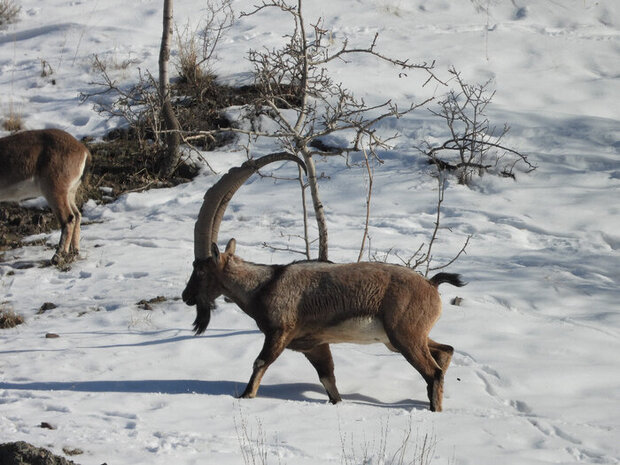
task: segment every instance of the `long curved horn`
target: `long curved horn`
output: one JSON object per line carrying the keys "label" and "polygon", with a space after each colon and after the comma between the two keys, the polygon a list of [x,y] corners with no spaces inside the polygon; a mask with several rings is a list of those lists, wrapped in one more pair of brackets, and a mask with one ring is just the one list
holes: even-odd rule
{"label": "long curved horn", "polygon": [[196,259],[203,259],[211,256],[211,244],[217,241],[220,225],[227,206],[234,193],[241,187],[250,176],[266,165],[278,161],[290,160],[298,163],[306,173],[306,167],[302,160],[296,156],[286,152],[280,152],[253,159],[248,160],[238,167],[233,167],[224,175],[207,191],[195,225],[194,234],[194,250]]}

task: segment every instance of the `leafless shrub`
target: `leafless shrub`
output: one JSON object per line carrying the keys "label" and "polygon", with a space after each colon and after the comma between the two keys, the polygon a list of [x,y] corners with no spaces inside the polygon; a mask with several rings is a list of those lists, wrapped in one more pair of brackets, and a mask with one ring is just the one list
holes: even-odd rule
{"label": "leafless shrub", "polygon": [[17,4],[14,0],[0,0],[0,28],[17,21],[19,13],[21,12],[21,6]]}
{"label": "leafless shrub", "polygon": [[49,77],[53,75],[54,74],[54,70],[51,65],[47,60],[43,59],[40,60],[41,66],[41,71],[40,76],[43,78]]}
{"label": "leafless shrub", "polygon": [[[341,451],[340,464],[345,465],[375,464],[392,465],[430,465],[433,460],[437,443],[437,439],[434,433],[423,433],[413,430],[413,424],[411,416],[402,433],[402,438],[394,440],[394,433],[390,426],[389,418],[381,422],[380,427],[373,430],[370,439],[364,434],[362,439],[344,431],[342,426],[339,422],[339,434]],[[233,416],[233,421],[244,465],[268,465],[275,455],[271,449],[275,446],[269,444],[263,423],[257,417],[254,422],[255,426],[251,425],[246,413],[237,404]],[[275,463],[283,463],[278,455]],[[277,435],[275,441],[277,447]]]}
{"label": "leafless shrub", "polygon": [[435,435],[428,433],[422,434],[418,431],[414,436],[411,417],[397,446],[393,451],[390,445],[391,439],[389,418],[382,422],[379,433],[372,436],[370,440],[359,441],[355,442],[354,438],[345,434],[340,426],[341,452],[341,464],[346,465],[352,465],[378,463],[386,465],[431,465],[437,442]]}
{"label": "leafless shrub", "polygon": [[93,101],[95,110],[109,117],[119,118],[129,126],[143,149],[150,149],[149,140],[153,140],[157,146],[161,132],[160,101],[157,82],[150,73],[139,73],[139,80],[135,85],[122,86],[110,73],[108,61],[94,54],[92,66],[99,80],[90,83],[96,89],[88,93],[83,93],[79,96],[82,102],[89,100]]}
{"label": "leafless shrub", "polygon": [[445,121],[449,131],[449,138],[440,144],[425,141],[417,148],[428,157],[429,161],[437,165],[439,169],[455,172],[461,183],[468,184],[475,174],[491,173],[508,177],[515,178],[514,170],[517,165],[524,165],[526,172],[535,169],[526,155],[503,144],[503,140],[510,129],[506,123],[500,129],[491,124],[486,111],[495,93],[490,87],[491,81],[480,84],[472,85],[465,82],[453,67],[450,71],[457,85],[455,90],[451,90],[442,100],[438,101],[439,110],[430,110],[432,114]]}
{"label": "leafless shrub", "polygon": [[255,420],[256,426],[255,430],[250,423],[246,413],[241,408],[238,402],[236,408],[233,414],[233,421],[244,465],[267,465],[269,462],[269,447],[264,427],[260,419]]}

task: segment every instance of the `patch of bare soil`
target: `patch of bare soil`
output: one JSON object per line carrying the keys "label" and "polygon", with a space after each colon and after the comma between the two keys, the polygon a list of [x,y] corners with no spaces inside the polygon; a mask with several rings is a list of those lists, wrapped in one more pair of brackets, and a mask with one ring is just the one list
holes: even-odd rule
{"label": "patch of bare soil", "polygon": [[[21,246],[23,237],[34,235],[43,232],[48,232],[57,226],[57,221],[49,209],[44,210],[24,208],[16,204],[4,203],[0,205],[0,251]],[[46,241],[35,241],[40,244]]]}

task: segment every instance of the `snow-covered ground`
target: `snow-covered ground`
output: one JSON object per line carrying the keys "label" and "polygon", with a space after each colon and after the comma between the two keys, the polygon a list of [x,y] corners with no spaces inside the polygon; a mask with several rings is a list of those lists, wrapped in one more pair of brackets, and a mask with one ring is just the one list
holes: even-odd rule
{"label": "snow-covered ground", "polygon": [[[0,332],[0,442],[24,440],[62,454],[63,446],[85,451],[72,459],[83,464],[244,463],[242,450],[272,464],[391,463],[381,457],[395,453],[410,430],[407,455],[411,459],[429,436],[432,464],[620,464],[620,8],[616,0],[470,0],[317,0],[305,4],[308,21],[321,16],[337,41],[348,37],[350,45],[367,45],[378,31],[380,50],[393,56],[432,61],[441,75],[454,65],[470,83],[494,78],[493,120],[511,124],[510,145],[528,154],[538,170],[514,180],[482,177],[470,188],[449,182],[436,259],[448,259],[472,235],[467,252],[449,271],[461,273],[470,284],[460,289],[443,285],[444,314],[431,333],[433,338],[457,349],[446,379],[444,413],[429,413],[424,382],[402,357],[378,345],[333,347],[338,383],[344,402],[330,405],[313,369],[300,354],[288,351],[268,370],[256,399],[238,401],[263,341],[252,320],[231,304],[220,301],[205,335],[192,336],[193,311],[179,300],[193,261],[193,225],[205,191],[219,177],[205,173],[187,185],[126,195],[110,205],[85,205],[81,259],[68,271],[24,266],[51,257],[50,248],[28,247],[7,253],[0,265],[0,304],[26,317],[26,324]],[[0,111],[18,111],[27,128],[60,127],[78,136],[101,136],[119,122],[106,120],[77,98],[98,78],[91,67],[93,54],[108,61],[120,78],[130,83],[138,69],[156,71],[161,31],[161,0],[119,1],[23,0],[20,21],[0,32]],[[430,238],[437,186],[414,148],[424,136],[446,134],[424,109],[382,127],[402,134],[375,175],[370,233],[373,252],[380,255],[392,249],[405,257]],[[221,243],[236,236],[238,255],[253,261],[282,264],[299,256],[263,248],[261,243],[288,246],[288,236],[301,234],[298,184],[254,177],[238,193],[228,209],[220,234]],[[346,168],[342,160],[319,161],[318,170],[330,176],[321,185],[330,231],[330,258],[339,262],[356,260],[364,221],[364,170]],[[370,103],[388,99],[405,104],[436,90],[419,88],[420,74],[399,78],[396,70],[367,56],[334,66],[333,76]],[[275,11],[239,20],[222,41],[215,69],[224,81],[241,82],[248,79],[247,50],[277,44],[289,26]],[[205,156],[220,173],[243,160],[245,154],[232,147]],[[175,2],[175,19],[182,26],[204,14],[204,3]],[[144,311],[136,302],[162,295],[168,299]],[[234,1],[236,11],[250,9],[253,1]],[[43,302],[53,302],[58,308],[37,314]],[[256,146],[256,157],[271,149],[265,144]],[[461,306],[449,305],[455,295],[464,298]],[[58,231],[48,237],[49,245],[58,242]],[[42,78],[43,67],[54,74]],[[295,169],[284,164],[281,174]],[[56,429],[40,428],[45,421]]]}

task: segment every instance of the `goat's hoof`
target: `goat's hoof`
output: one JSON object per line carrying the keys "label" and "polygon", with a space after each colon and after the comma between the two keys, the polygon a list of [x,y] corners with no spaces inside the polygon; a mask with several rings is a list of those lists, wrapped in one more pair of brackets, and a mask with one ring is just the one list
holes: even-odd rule
{"label": "goat's hoof", "polygon": [[54,254],[54,255],[50,261],[51,264],[61,270],[65,270],[69,269],[69,264],[75,260],[78,254],[71,252],[66,253],[58,252]]}

